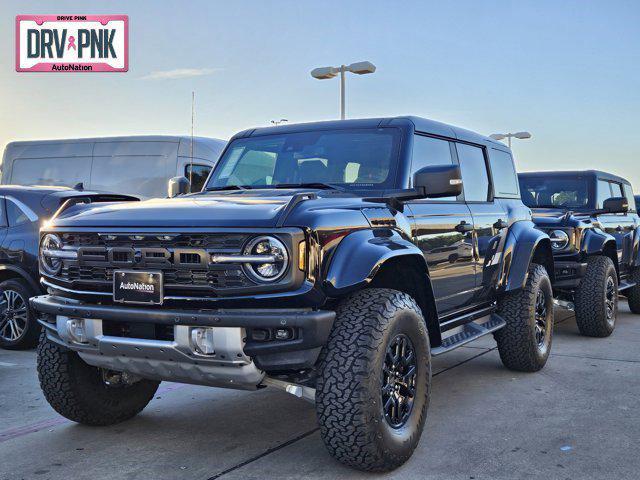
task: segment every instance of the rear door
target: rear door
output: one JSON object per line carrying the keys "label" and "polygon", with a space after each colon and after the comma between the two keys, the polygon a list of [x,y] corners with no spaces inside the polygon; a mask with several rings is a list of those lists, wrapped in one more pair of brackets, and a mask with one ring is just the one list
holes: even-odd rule
{"label": "rear door", "polygon": [[164,140],[141,140],[133,139],[116,141],[96,142],[94,149],[90,189],[99,191],[132,195],[143,198],[166,197],[167,193],[167,179],[172,177],[176,166],[177,159],[178,141],[170,139]]}
{"label": "rear door", "polygon": [[[473,251],[473,221],[468,207],[461,198],[452,197],[439,199],[422,199],[409,202],[407,212],[413,222],[413,235],[416,243],[422,251],[429,269],[437,307],[440,318],[466,308],[473,298],[475,290],[475,261]],[[413,141],[414,145],[411,172],[411,176],[420,169],[428,165],[451,164],[455,162],[454,146],[449,140],[420,135],[415,135]]]}
{"label": "rear door", "polygon": [[[501,202],[494,198],[490,172],[488,166],[488,152],[484,146],[461,143],[456,143],[456,149],[461,170],[464,189],[464,197],[472,215],[474,226],[474,246],[475,280],[476,291],[471,303],[478,304],[493,300],[495,280],[491,274],[497,270],[492,262],[495,255],[501,233],[506,232],[508,224],[508,213]],[[504,172],[508,174],[516,175],[511,172]]]}

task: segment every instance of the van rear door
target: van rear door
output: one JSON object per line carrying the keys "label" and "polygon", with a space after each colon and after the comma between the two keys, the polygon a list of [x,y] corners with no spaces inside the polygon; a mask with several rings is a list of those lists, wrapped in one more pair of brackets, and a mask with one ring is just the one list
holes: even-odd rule
{"label": "van rear door", "polygon": [[125,194],[133,194],[142,198],[165,197],[167,189],[167,178],[172,177],[175,168],[178,146],[178,140],[166,139],[168,140],[128,141],[97,141],[94,148],[93,163],[89,188],[93,190]]}

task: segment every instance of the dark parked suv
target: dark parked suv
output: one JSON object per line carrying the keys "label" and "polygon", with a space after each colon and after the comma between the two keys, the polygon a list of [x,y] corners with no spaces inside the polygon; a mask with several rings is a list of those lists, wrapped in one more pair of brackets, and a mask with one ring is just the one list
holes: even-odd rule
{"label": "dark parked suv", "polygon": [[31,348],[37,344],[40,328],[28,304],[29,298],[44,291],[39,284],[38,259],[39,229],[44,221],[53,215],[63,202],[72,198],[76,201],[107,201],[117,199],[133,199],[133,197],[116,196],[80,191],[63,187],[0,186],[0,288],[3,292],[6,308],[0,316],[0,346],[8,349]]}
{"label": "dark parked suv", "polygon": [[554,292],[562,299],[575,303],[576,321],[581,332],[586,335],[600,337],[608,336],[614,331],[618,305],[618,291],[627,296],[630,309],[635,313],[640,313],[640,223],[631,184],[623,178],[600,171],[568,171],[523,173],[519,175],[520,186],[524,203],[533,209],[535,223],[551,237],[555,261],[555,273]]}
{"label": "dark parked suv", "polygon": [[552,290],[548,272],[554,272],[550,238],[531,223],[530,211],[521,201],[511,152],[504,145],[465,130],[412,116],[293,125],[248,130],[233,136],[202,193],[116,206],[73,206],[62,211],[41,233],[41,274],[50,294],[31,300],[45,328],[37,354],[41,386],[49,403],[65,417],[88,425],[109,425],[134,416],[147,405],[162,380],[250,390],[273,386],[315,401],[322,436],[329,451],[343,463],[366,470],[389,470],[407,461],[421,437],[431,390],[431,357],[493,332],[503,364],[514,370],[535,371],[543,367],[550,353],[553,325]]}

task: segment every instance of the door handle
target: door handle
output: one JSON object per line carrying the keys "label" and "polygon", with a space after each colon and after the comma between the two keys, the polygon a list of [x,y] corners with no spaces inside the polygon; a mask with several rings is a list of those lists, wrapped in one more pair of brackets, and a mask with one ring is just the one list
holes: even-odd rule
{"label": "door handle", "polygon": [[463,220],[457,225],[456,225],[455,229],[457,232],[464,233],[468,232],[473,230],[473,225]]}
{"label": "door handle", "polygon": [[493,226],[496,229],[500,230],[508,227],[508,223],[505,221],[501,219],[500,219],[494,223]]}

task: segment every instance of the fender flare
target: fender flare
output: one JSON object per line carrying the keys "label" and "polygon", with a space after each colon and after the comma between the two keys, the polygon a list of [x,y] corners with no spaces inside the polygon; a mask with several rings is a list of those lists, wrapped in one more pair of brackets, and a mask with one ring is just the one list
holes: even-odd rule
{"label": "fender flare", "polygon": [[607,244],[612,243],[615,249],[616,242],[615,238],[611,235],[599,229],[593,228],[585,230],[581,247],[581,251],[586,255],[590,255],[601,254],[605,249]]}
{"label": "fender flare", "polygon": [[428,275],[427,264],[420,249],[410,241],[403,238],[397,232],[389,230],[374,230],[367,229],[355,231],[346,236],[336,248],[328,261],[328,266],[325,270],[324,284],[328,294],[333,297],[345,295],[370,283],[382,265],[390,259],[402,256],[415,256]]}
{"label": "fender flare", "polygon": [[507,292],[517,290],[524,287],[528,278],[529,267],[535,257],[542,258],[550,278],[554,278],[553,256],[550,239],[546,233],[536,228],[533,222],[526,220],[515,222],[511,227],[507,234],[503,251],[503,257],[501,279],[501,288]]}
{"label": "fender flare", "polygon": [[4,264],[0,264],[0,272],[5,271],[9,271],[14,273],[28,283],[31,288],[37,293],[43,291],[42,287],[33,279],[29,272],[21,267],[13,265]]}
{"label": "fender flare", "polygon": [[637,227],[634,232],[633,237],[631,263],[632,267],[636,267],[640,266],[640,227]]}

